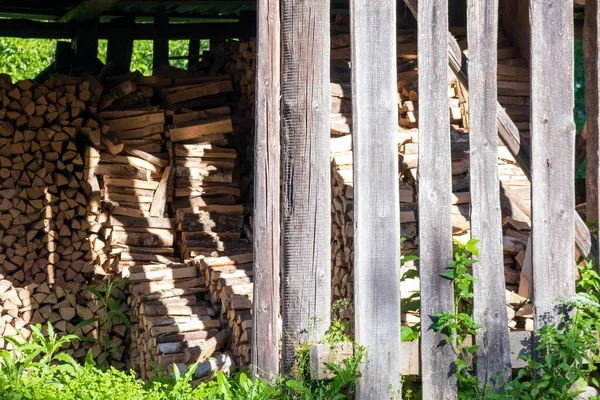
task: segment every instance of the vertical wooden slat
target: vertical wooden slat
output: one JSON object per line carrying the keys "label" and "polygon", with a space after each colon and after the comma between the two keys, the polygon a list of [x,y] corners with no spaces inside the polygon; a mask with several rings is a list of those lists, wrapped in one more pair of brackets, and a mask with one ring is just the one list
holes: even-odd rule
{"label": "vertical wooden slat", "polygon": [[280,328],[279,323],[280,299],[280,119],[280,62],[281,58],[280,35],[279,0],[258,0],[258,19],[256,85],[256,114],[254,188],[254,210],[253,214],[254,232],[254,279],[252,349],[252,365],[254,375],[273,380],[279,373]]}
{"label": "vertical wooden slat", "polygon": [[[519,130],[501,105],[498,102],[497,107],[498,132],[502,141],[513,156],[515,160],[526,176],[530,177],[530,162],[531,152],[530,148],[526,142],[520,140]],[[583,255],[597,263],[599,258],[598,253],[598,245],[596,236],[591,235],[589,229],[576,211],[573,209],[576,238],[576,243]],[[450,67],[462,85],[467,85],[467,67],[468,59],[461,50],[456,40],[449,32],[448,35],[448,62]],[[413,15],[417,16],[417,8],[418,4],[417,0],[403,0]]]}
{"label": "vertical wooden slat", "polygon": [[496,80],[497,60],[498,0],[468,0],[467,8],[469,61],[470,180],[471,200],[471,236],[480,240],[478,263],[473,266],[473,273],[476,280],[474,287],[473,313],[476,323],[483,325],[476,335],[476,344],[482,346],[477,353],[477,375],[481,383],[488,383],[495,376],[503,376],[508,379],[510,372],[510,356],[505,289],[501,215],[499,186],[497,125],[496,118],[497,84]]}
{"label": "vertical wooden slat", "polygon": [[310,339],[319,340],[329,327],[331,295],[330,244],[331,219],[329,146],[330,126],[330,40],[329,23],[330,0],[282,0],[282,38],[283,48],[282,109],[283,163],[284,176],[283,189],[283,352],[283,373],[288,372],[294,364],[296,345]]}
{"label": "vertical wooden slat", "polygon": [[599,70],[600,42],[598,31],[599,15],[598,0],[587,0],[585,6],[583,38],[584,48],[585,91],[586,121],[587,134],[586,141],[586,219],[590,221],[597,220],[600,214],[599,209],[599,170],[600,166],[599,159],[600,113],[599,114],[600,88]]}
{"label": "vertical wooden slat", "polygon": [[574,90],[573,66],[574,62],[573,5],[571,0],[554,0],[549,4],[539,1],[531,1],[531,108],[532,152],[532,213],[533,301],[535,312],[534,329],[556,321],[556,297],[574,295],[574,217],[573,210],[575,205],[574,184],[574,151],[575,125],[573,120]]}
{"label": "vertical wooden slat", "polygon": [[[399,390],[400,374],[400,231],[397,141],[396,35],[396,0],[384,0],[375,2],[368,0],[352,0],[351,5],[351,34],[353,114],[354,194],[354,251],[355,329],[356,341],[366,347],[368,363],[365,368],[357,389],[357,399],[391,399],[393,390]],[[374,20],[377,28],[373,28]]]}
{"label": "vertical wooden slat", "polygon": [[453,310],[453,287],[450,281],[439,276],[452,261],[451,184],[451,163],[450,130],[447,78],[448,66],[448,12],[446,0],[420,0],[418,10],[419,109],[420,109],[419,130],[418,191],[420,232],[419,233],[420,244],[421,320],[422,325],[421,348],[421,368],[424,399],[456,399],[456,378],[452,373],[455,355],[450,345],[443,344],[445,336],[429,328],[436,313]]}

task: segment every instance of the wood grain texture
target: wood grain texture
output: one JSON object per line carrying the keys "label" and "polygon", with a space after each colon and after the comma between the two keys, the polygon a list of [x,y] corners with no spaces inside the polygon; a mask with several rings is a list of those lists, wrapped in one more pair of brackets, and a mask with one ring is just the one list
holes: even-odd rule
{"label": "wood grain texture", "polygon": [[356,399],[391,399],[400,381],[400,241],[400,218],[399,203],[397,139],[396,38],[396,0],[371,1],[367,0],[352,0],[351,5],[351,36],[353,115],[354,237],[354,269],[355,339],[360,345],[365,346],[369,362],[365,367],[357,389]]}
{"label": "wood grain texture", "polygon": [[[529,146],[525,141],[521,141],[519,130],[501,105],[498,102],[497,107],[498,132],[502,141],[509,150],[524,173],[527,177],[531,177],[531,150]],[[573,210],[576,236],[575,237],[576,243],[584,256],[588,257],[597,264],[598,261],[598,244],[596,236],[591,235],[589,229],[579,215]],[[468,89],[468,58],[461,52],[457,42],[452,35],[448,32],[448,62],[451,69],[462,84]],[[416,19],[418,3],[417,0],[403,0]]]}
{"label": "wood grain texture", "polygon": [[280,327],[280,256],[281,252],[280,219],[280,90],[281,39],[280,34],[279,0],[258,0],[258,15],[256,99],[254,189],[254,209],[253,213],[254,233],[253,243],[254,265],[254,291],[251,363],[254,375],[273,380],[279,373],[279,364],[281,332]]}
{"label": "wood grain texture", "polygon": [[452,260],[451,182],[451,161],[449,107],[447,90],[448,52],[447,48],[448,30],[448,15],[447,2],[443,0],[425,0],[420,2],[418,12],[418,25],[419,95],[419,107],[421,114],[419,119],[418,202],[419,203],[421,308],[422,333],[421,338],[421,367],[424,399],[457,399],[456,378],[453,373],[456,357],[450,345],[444,342],[445,335],[429,328],[437,313],[453,309],[453,291],[452,282],[440,276]]}
{"label": "wood grain texture", "polygon": [[474,287],[473,313],[475,322],[483,326],[477,331],[476,344],[482,346],[477,353],[477,376],[482,383],[496,386],[497,382],[491,382],[492,377],[501,376],[508,380],[510,372],[510,354],[504,277],[502,219],[500,203],[498,163],[498,144],[496,128],[497,60],[498,0],[468,0],[467,5],[469,64],[469,113],[471,217],[471,236],[480,240],[478,263],[473,266],[473,274],[476,280]]}
{"label": "wood grain texture", "polygon": [[282,90],[283,164],[284,177],[283,186],[283,338],[283,372],[287,373],[294,364],[296,345],[309,340],[319,340],[330,326],[331,281],[330,254],[331,219],[329,142],[330,116],[330,21],[330,0],[284,0],[282,4],[283,60]]}
{"label": "wood grain texture", "polygon": [[531,93],[532,189],[532,223],[533,301],[535,311],[534,328],[538,329],[544,325],[556,322],[556,299],[560,296],[569,296],[575,293],[574,214],[575,201],[574,190],[574,153],[575,125],[573,119],[574,91],[573,9],[571,0],[554,0],[551,7],[540,1],[531,1],[531,50]]}
{"label": "wood grain texture", "polygon": [[586,157],[587,161],[586,168],[586,219],[590,221],[597,220],[599,215],[599,186],[598,181],[600,177],[598,172],[600,167],[599,156],[600,116],[599,110],[600,92],[599,70],[600,40],[598,33],[598,0],[588,0],[586,4],[584,20],[583,40],[585,83],[586,127]]}

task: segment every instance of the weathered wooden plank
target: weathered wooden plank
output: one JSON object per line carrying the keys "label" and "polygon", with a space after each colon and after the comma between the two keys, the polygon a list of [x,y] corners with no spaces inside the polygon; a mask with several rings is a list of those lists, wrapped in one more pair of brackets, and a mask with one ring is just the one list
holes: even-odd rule
{"label": "weathered wooden plank", "polygon": [[418,195],[420,230],[419,234],[420,242],[421,317],[423,326],[421,340],[423,399],[456,399],[456,377],[452,372],[456,358],[450,344],[443,344],[445,335],[429,329],[434,314],[453,309],[453,291],[452,282],[440,276],[452,261],[451,185],[452,181],[451,170],[450,124],[448,111],[447,66],[448,10],[446,0],[421,0],[418,11],[418,27],[419,88],[428,88],[419,92],[419,107],[421,114],[419,120],[419,191]]}
{"label": "weathered wooden plank", "polygon": [[510,378],[510,353],[508,331],[504,275],[503,254],[502,220],[499,189],[497,124],[495,115],[497,91],[496,71],[497,63],[498,0],[468,0],[467,9],[468,30],[469,66],[470,183],[471,199],[471,236],[479,240],[479,263],[473,266],[473,274],[476,280],[474,287],[473,316],[476,322],[482,325],[476,336],[476,344],[482,346],[477,353],[477,376],[482,383],[496,386],[497,382],[490,381],[496,377]]}
{"label": "weathered wooden plank", "polygon": [[600,67],[598,58],[600,54],[600,40],[598,27],[599,19],[598,0],[588,0],[586,4],[584,20],[583,42],[585,79],[586,126],[587,130],[585,139],[586,147],[586,219],[590,221],[597,220],[599,215],[599,171],[600,166],[599,155],[600,117],[599,107],[600,95]]}
{"label": "weathered wooden plank", "polygon": [[282,86],[283,166],[284,173],[283,192],[283,360],[283,373],[289,372],[295,361],[295,350],[298,344],[309,340],[319,340],[328,329],[330,320],[331,279],[330,262],[330,177],[329,154],[330,86],[329,22],[330,0],[284,0],[282,4],[283,63]]}
{"label": "weathered wooden plank", "polygon": [[[519,130],[503,108],[498,102],[497,108],[498,132],[502,141],[509,150],[526,176],[530,177],[530,165],[531,149],[527,143],[520,140]],[[575,235],[576,242],[583,255],[590,258],[596,263],[598,260],[598,247],[597,238],[590,233],[589,229],[579,215],[573,210],[576,237]],[[460,82],[468,89],[468,59],[460,49],[458,44],[452,35],[448,32],[448,64]],[[417,0],[403,0],[413,15],[417,17]]]}
{"label": "weathered wooden plank", "polygon": [[[398,176],[397,133],[396,42],[396,1],[392,0],[373,2],[369,0],[352,0],[351,5],[353,12],[351,17],[352,69],[353,140],[354,212],[355,223],[354,242],[354,275],[355,333],[357,342],[366,348],[369,365],[365,368],[357,388],[356,399],[377,399],[392,398],[400,382],[400,245],[400,218]],[[377,20],[377,29],[373,29],[373,22]]]}
{"label": "weathered wooden plank", "polygon": [[280,305],[280,254],[281,249],[280,222],[280,113],[279,101],[281,91],[280,86],[281,40],[280,33],[279,0],[258,0],[258,13],[256,101],[255,158],[254,173],[254,208],[253,212],[254,234],[253,243],[254,265],[253,325],[251,343],[251,363],[254,375],[272,380],[278,375],[281,332],[278,324]]}
{"label": "weathered wooden plank", "polygon": [[534,306],[536,310],[534,324],[535,329],[556,321],[556,297],[575,294],[574,212],[575,203],[574,188],[574,151],[575,125],[573,119],[574,91],[573,9],[571,0],[554,1],[552,7],[538,2],[531,2],[531,76],[532,92],[531,96],[532,188],[532,245]]}

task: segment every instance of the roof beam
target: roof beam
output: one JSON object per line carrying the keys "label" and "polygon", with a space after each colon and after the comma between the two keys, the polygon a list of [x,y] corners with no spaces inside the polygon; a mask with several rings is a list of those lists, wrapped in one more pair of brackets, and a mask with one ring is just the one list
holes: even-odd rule
{"label": "roof beam", "polygon": [[91,21],[113,6],[117,0],[84,0],[64,15],[58,19],[58,22],[71,22],[73,21],[83,23]]}

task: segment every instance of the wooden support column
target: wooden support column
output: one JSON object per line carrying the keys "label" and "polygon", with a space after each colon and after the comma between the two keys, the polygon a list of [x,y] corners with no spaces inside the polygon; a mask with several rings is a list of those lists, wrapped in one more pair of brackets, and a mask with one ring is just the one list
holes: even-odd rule
{"label": "wooden support column", "polygon": [[600,166],[599,159],[600,113],[599,114],[600,88],[599,70],[600,42],[598,24],[600,19],[599,14],[598,0],[587,0],[585,6],[583,41],[585,80],[586,125],[584,127],[586,135],[584,138],[586,142],[586,220],[591,221],[597,220],[600,214],[599,209],[599,170]]}
{"label": "wooden support column", "polygon": [[[396,0],[373,1],[369,0],[351,0],[351,34],[353,127],[354,227],[354,277],[355,333],[357,343],[366,347],[368,361],[357,389],[357,399],[387,399],[392,397],[400,382],[400,331],[401,327],[400,306],[400,225],[397,138],[398,110],[396,64]],[[373,21],[377,21],[377,29],[373,29]]]}
{"label": "wooden support column", "polygon": [[258,11],[260,16],[258,20],[256,84],[256,117],[254,181],[254,210],[253,214],[254,230],[253,247],[254,263],[253,319],[251,360],[253,375],[271,380],[275,379],[279,373],[280,342],[281,338],[280,317],[280,250],[281,246],[280,225],[280,139],[281,129],[280,120],[281,40],[279,10],[279,0],[258,0]]}
{"label": "wooden support column", "polygon": [[200,40],[198,39],[193,39],[189,41],[188,56],[188,69],[189,69],[193,66],[199,62],[200,52]]}
{"label": "wooden support column", "polygon": [[107,47],[107,62],[112,62],[115,66],[117,73],[124,73],[130,70],[133,50],[133,27],[135,23],[135,19],[132,17],[128,18],[120,18],[112,20],[110,24],[116,30],[122,33],[120,38],[112,38],[108,40]]}
{"label": "wooden support column", "polygon": [[419,204],[420,242],[421,322],[422,327],[421,342],[421,365],[424,399],[456,399],[456,380],[453,370],[456,357],[451,345],[444,343],[445,335],[428,328],[434,321],[434,314],[453,309],[453,286],[451,281],[440,276],[452,261],[451,183],[451,159],[447,64],[448,13],[447,0],[420,0],[418,11],[418,37],[419,85],[422,89],[419,94],[419,108],[421,112],[419,120],[418,200]]}
{"label": "wooden support column", "polygon": [[298,343],[321,339],[330,324],[331,283],[330,248],[331,222],[329,139],[330,135],[330,0],[282,0],[283,66],[282,83],[283,187],[283,373],[289,372],[295,361],[295,349]]}
{"label": "wooden support column", "polygon": [[72,43],[73,50],[75,55],[74,64],[76,66],[91,66],[96,62],[98,53],[98,29],[99,21],[97,18],[96,20],[87,22],[78,26],[78,33]]}
{"label": "wooden support column", "polygon": [[556,299],[560,296],[568,297],[575,293],[574,214],[575,201],[574,186],[574,156],[575,126],[573,117],[574,95],[574,65],[573,7],[572,0],[553,1],[552,7],[537,1],[531,2],[531,38],[531,127],[532,153],[532,220],[533,302],[535,311],[534,328],[538,329],[545,325],[556,322]]}
{"label": "wooden support column", "polygon": [[155,71],[163,65],[168,64],[169,50],[169,40],[160,33],[169,26],[169,18],[164,14],[164,6],[155,18],[154,22],[155,36],[153,42],[153,71]]}
{"label": "wooden support column", "polygon": [[57,41],[56,45],[55,58],[55,68],[57,73],[62,74],[68,74],[70,70],[73,59],[73,53],[70,42],[62,41]]}
{"label": "wooden support column", "polygon": [[476,280],[474,287],[473,313],[475,321],[483,327],[477,331],[476,344],[481,346],[477,354],[477,375],[482,384],[491,384],[495,387],[498,382],[490,382],[495,377],[502,377],[508,380],[510,372],[510,346],[508,333],[503,254],[502,218],[500,204],[498,162],[498,148],[496,115],[497,83],[496,79],[497,63],[498,0],[468,0],[467,7],[469,62],[469,77],[470,167],[471,215],[471,236],[480,240],[478,263],[473,266],[473,274]]}

